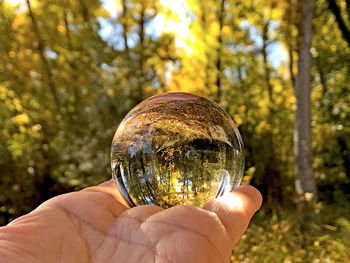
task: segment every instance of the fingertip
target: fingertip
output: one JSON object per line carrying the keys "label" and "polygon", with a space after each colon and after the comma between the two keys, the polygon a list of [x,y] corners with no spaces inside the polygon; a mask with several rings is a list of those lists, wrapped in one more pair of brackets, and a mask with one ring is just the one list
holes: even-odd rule
{"label": "fingertip", "polygon": [[241,210],[245,212],[250,217],[261,207],[262,203],[262,196],[260,192],[254,187],[249,185],[244,185],[236,188],[234,191],[227,193],[220,197],[207,203],[203,208],[206,209],[212,209],[209,207],[216,207],[220,203],[226,206],[232,210]]}
{"label": "fingertip", "polygon": [[250,185],[244,185],[237,187],[234,191],[229,194],[234,195],[240,195],[244,200],[244,204],[249,204],[252,210],[255,212],[261,207],[263,199],[261,193],[254,187]]}

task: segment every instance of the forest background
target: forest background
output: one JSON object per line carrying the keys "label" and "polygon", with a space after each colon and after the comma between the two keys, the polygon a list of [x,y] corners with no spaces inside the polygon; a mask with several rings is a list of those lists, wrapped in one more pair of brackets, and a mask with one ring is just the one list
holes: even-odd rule
{"label": "forest background", "polygon": [[304,1],[298,0],[153,0],[120,0],[114,1],[80,0],[0,1],[0,225],[5,225],[13,219],[30,211],[52,196],[94,185],[111,178],[109,163],[110,144],[117,125],[131,108],[149,96],[169,91],[191,92],[214,100],[230,114],[238,125],[246,146],[246,164],[244,182],[256,186],[264,195],[264,206],[254,219],[250,228],[233,252],[232,262],[350,262],[350,205],[350,59],[350,0],[313,0],[312,12],[311,75],[311,96],[309,103],[311,108],[312,150],[312,169],[317,191],[317,198],[312,208],[314,216],[305,230],[298,221],[295,187],[295,163],[293,138],[297,105],[294,88],[296,84],[302,30]]}

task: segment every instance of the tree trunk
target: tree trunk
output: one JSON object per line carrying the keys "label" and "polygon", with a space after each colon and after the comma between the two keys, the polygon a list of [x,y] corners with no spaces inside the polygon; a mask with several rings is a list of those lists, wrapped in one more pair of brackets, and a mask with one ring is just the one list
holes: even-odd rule
{"label": "tree trunk", "polygon": [[122,0],[122,8],[123,8],[121,20],[121,24],[123,27],[123,36],[125,47],[125,49],[128,53],[129,49],[127,37],[128,32],[127,15],[127,9],[126,0]]}
{"label": "tree trunk", "polygon": [[[206,8],[205,7],[206,3],[203,1],[199,1],[199,3],[201,11],[201,25],[204,31],[204,36],[203,36],[206,43],[206,38],[208,34],[208,25]],[[210,78],[210,67],[209,63],[210,59],[210,55],[208,51],[208,46],[205,50],[206,65],[205,66],[205,88],[208,92],[209,91],[211,87]]]}
{"label": "tree trunk", "polygon": [[310,101],[311,85],[311,56],[310,51],[312,40],[312,0],[305,0],[304,2],[303,11],[302,32],[299,32],[301,41],[299,46],[298,67],[298,72],[296,78],[295,90],[297,106],[295,124],[295,136],[294,140],[295,154],[295,166],[296,184],[295,184],[297,196],[299,220],[302,227],[307,228],[314,217],[314,206],[316,199],[316,191],[315,182],[313,177],[312,164],[311,111]]}
{"label": "tree trunk", "polygon": [[[280,204],[283,203],[283,198],[281,189],[282,187],[282,180],[281,175],[279,169],[279,162],[276,153],[275,149],[273,129],[272,128],[266,132],[266,140],[268,147],[264,148],[265,163],[266,167],[266,171],[263,175],[263,182],[266,186],[266,195],[267,202],[271,204],[277,200]],[[273,96],[273,88],[271,82],[271,77],[270,66],[268,60],[268,53],[267,49],[269,44],[269,38],[268,34],[270,21],[264,23],[262,30],[262,37],[263,43],[261,52],[263,57],[264,69],[264,75],[268,93],[269,113],[267,120],[268,124],[272,127],[275,127],[274,119],[275,113],[274,106],[275,104]]]}
{"label": "tree trunk", "polygon": [[145,36],[145,10],[145,4],[146,3],[142,2],[142,6],[140,14],[139,27],[139,43],[140,47],[139,54],[139,75],[140,73],[139,79],[139,83],[136,100],[136,104],[142,101],[144,96],[143,91],[145,83],[146,76],[145,75],[144,64],[145,60],[144,55],[145,48],[144,44]]}
{"label": "tree trunk", "polygon": [[220,102],[222,98],[222,85],[221,81],[222,77],[222,68],[221,53],[223,42],[222,36],[222,32],[224,20],[224,18],[225,0],[221,0],[219,9],[218,13],[219,25],[218,46],[217,51],[217,59],[216,66],[217,74],[216,81],[217,91],[216,98],[216,102]]}
{"label": "tree trunk", "polygon": [[342,133],[337,136],[337,141],[339,146],[340,152],[341,157],[343,161],[343,165],[347,178],[350,179],[350,149],[348,146],[347,139],[347,135],[346,133]]}

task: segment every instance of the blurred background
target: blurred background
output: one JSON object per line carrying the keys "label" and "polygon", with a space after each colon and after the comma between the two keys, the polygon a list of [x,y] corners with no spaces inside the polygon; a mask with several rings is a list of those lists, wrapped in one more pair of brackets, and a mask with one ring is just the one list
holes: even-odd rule
{"label": "blurred background", "polygon": [[231,262],[350,262],[350,83],[350,2],[346,0],[315,0],[312,8],[311,87],[312,139],[313,177],[317,187],[317,199],[313,207],[315,216],[308,229],[300,228],[296,207],[293,138],[296,104],[294,88],[297,76],[299,48],[302,36],[303,1],[299,0],[108,0],[48,0],[36,1],[22,0],[0,1],[0,225],[5,225],[13,219],[30,211],[46,200],[56,195],[94,185],[111,178],[109,155],[111,141],[119,122],[132,107],[149,96],[169,91],[184,91],[207,97],[219,103],[234,119],[238,125],[246,147],[246,168],[243,181],[259,188],[264,196],[264,207],[255,217],[251,226],[233,253]]}

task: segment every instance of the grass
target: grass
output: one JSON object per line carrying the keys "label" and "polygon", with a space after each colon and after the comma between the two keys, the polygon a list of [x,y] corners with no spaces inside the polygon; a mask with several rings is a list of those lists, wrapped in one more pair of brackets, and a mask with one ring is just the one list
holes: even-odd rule
{"label": "grass", "polygon": [[319,218],[319,223],[312,223],[309,231],[301,231],[297,223],[297,215],[295,210],[276,208],[268,213],[264,211],[272,209],[262,208],[253,220],[248,230],[243,236],[241,240],[234,250],[231,260],[232,263],[251,263],[255,262],[284,263],[304,262],[319,263],[344,262],[350,262],[350,208],[344,201],[343,205],[338,204],[328,205],[320,205]]}

